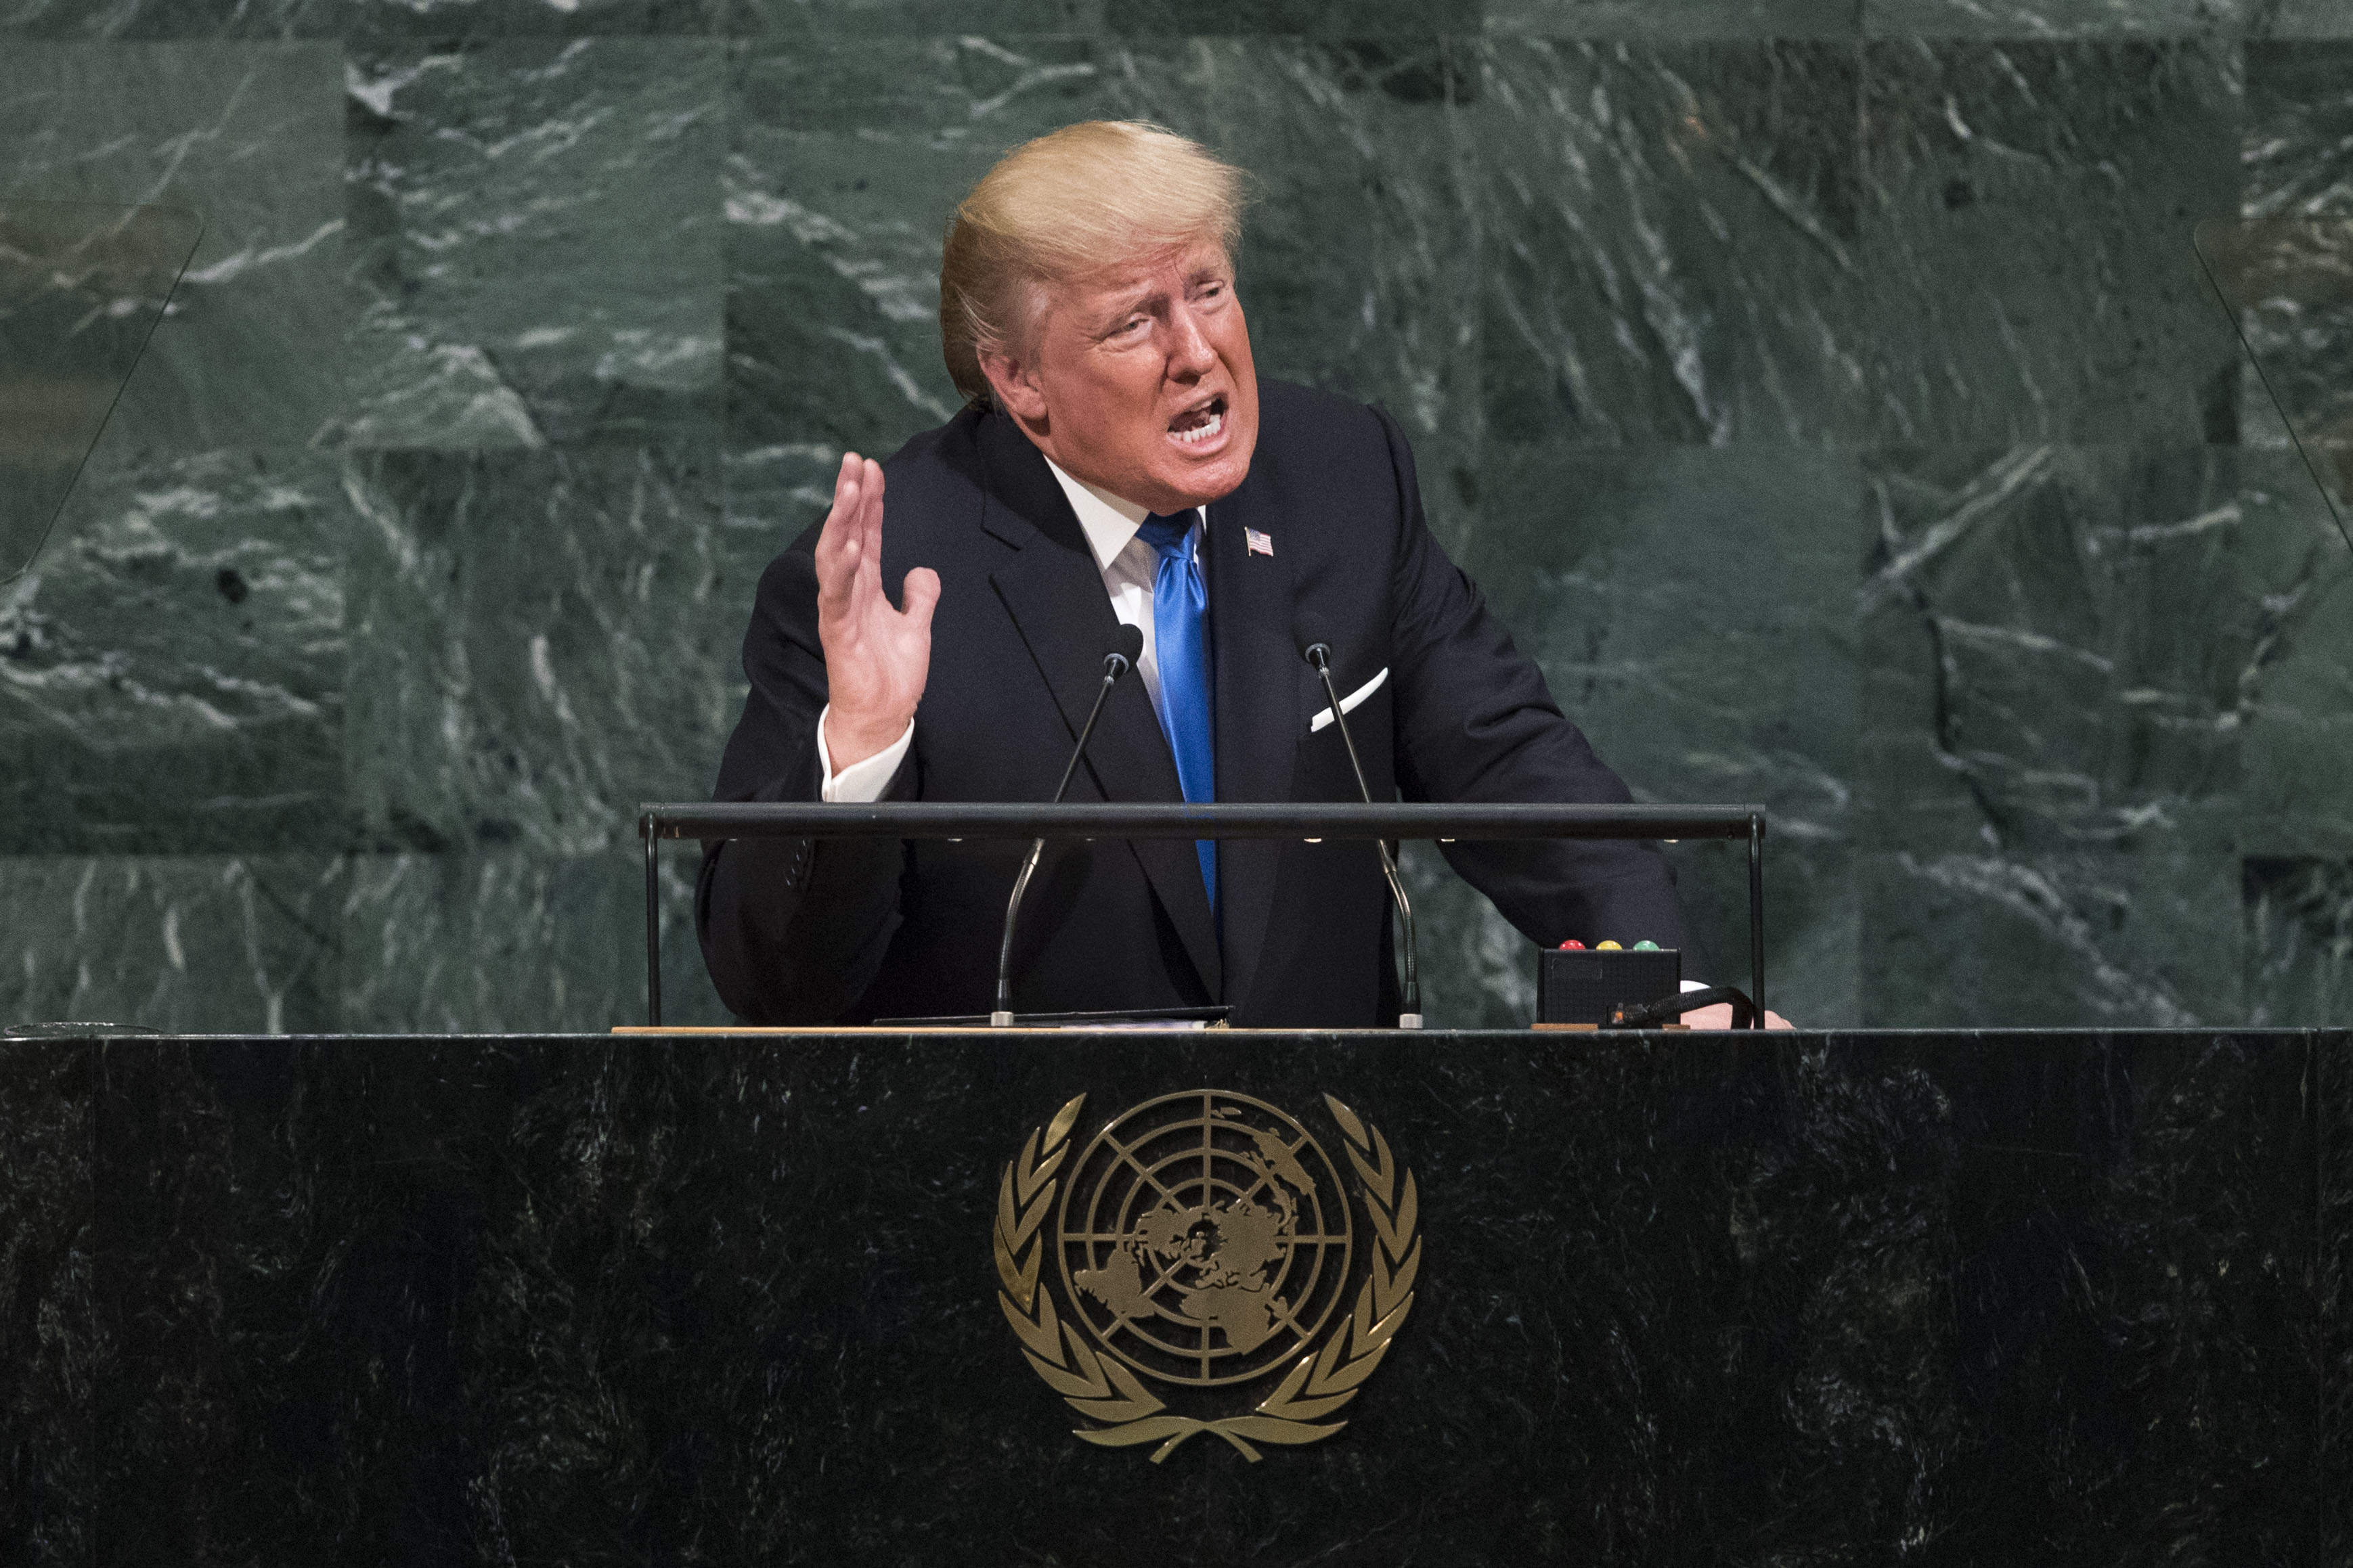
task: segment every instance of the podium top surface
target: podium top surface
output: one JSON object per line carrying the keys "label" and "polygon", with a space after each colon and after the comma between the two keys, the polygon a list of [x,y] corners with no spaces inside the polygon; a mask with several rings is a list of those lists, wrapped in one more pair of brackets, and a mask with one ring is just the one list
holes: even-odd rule
{"label": "podium top surface", "polygon": [[1182,1028],[1085,1026],[1012,1028],[813,1026],[614,1026],[607,1033],[362,1034],[169,1034],[107,1025],[0,1026],[0,1047],[48,1044],[318,1046],[610,1045],[615,1044],[839,1041],[858,1047],[899,1040],[934,1045],[1062,1047],[1096,1041],[1144,1050],[1171,1045],[1209,1046],[1246,1040],[1254,1053],[1282,1045],[1490,1049],[1505,1046],[1712,1047],[1728,1043],[1771,1047],[1980,1044],[2003,1046],[2093,1041],[2183,1043],[2203,1041],[2353,1043],[2353,1029],[2343,1026],[2141,1028],[2116,1026],[1803,1029],[1772,1031],[1505,1029],[1464,1030]]}

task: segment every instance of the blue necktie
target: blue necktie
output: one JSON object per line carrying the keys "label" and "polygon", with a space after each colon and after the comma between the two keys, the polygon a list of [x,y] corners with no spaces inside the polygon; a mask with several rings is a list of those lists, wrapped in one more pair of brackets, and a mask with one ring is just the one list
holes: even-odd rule
{"label": "blue necktie", "polygon": [[[1193,545],[1198,512],[1188,511],[1173,516],[1147,515],[1138,534],[1159,556],[1154,592],[1155,655],[1159,684],[1159,717],[1171,747],[1187,803],[1208,803],[1216,801],[1213,704],[1205,584]],[[1214,918],[1218,903],[1216,840],[1196,841],[1204,885]]]}

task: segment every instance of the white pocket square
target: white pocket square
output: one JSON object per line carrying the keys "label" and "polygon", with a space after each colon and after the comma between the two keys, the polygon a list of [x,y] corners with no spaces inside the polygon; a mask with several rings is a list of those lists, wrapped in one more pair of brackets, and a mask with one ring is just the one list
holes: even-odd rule
{"label": "white pocket square", "polygon": [[[1389,669],[1385,666],[1379,672],[1356,690],[1341,700],[1338,710],[1341,714],[1352,712],[1375,692],[1388,679]],[[1319,731],[1332,724],[1336,717],[1328,706],[1315,714],[1309,724],[1311,733]]]}

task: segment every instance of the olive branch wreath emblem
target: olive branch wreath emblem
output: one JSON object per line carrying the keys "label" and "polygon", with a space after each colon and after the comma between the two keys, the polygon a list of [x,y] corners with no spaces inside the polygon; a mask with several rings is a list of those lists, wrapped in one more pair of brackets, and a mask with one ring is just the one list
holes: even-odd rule
{"label": "olive branch wreath emblem", "polygon": [[1060,1184],[1057,1174],[1070,1152],[1070,1136],[1087,1096],[1073,1097],[1041,1131],[1034,1129],[1002,1176],[994,1234],[994,1255],[1000,1280],[999,1304],[1033,1370],[1080,1415],[1103,1426],[1073,1430],[1091,1445],[1123,1447],[1158,1442],[1151,1461],[1159,1464],[1188,1438],[1206,1432],[1224,1440],[1252,1463],[1263,1458],[1254,1444],[1303,1445],[1327,1439],[1348,1423],[1324,1419],[1349,1403],[1381,1362],[1410,1310],[1420,1258],[1417,1189],[1411,1171],[1400,1172],[1383,1136],[1336,1098],[1325,1095],[1324,1103],[1345,1136],[1347,1156],[1360,1178],[1377,1243],[1367,1249],[1370,1269],[1354,1307],[1320,1350],[1303,1354],[1253,1413],[1206,1421],[1170,1412],[1130,1368],[1088,1346],[1077,1327],[1061,1320],[1039,1275],[1047,1248],[1039,1232]]}

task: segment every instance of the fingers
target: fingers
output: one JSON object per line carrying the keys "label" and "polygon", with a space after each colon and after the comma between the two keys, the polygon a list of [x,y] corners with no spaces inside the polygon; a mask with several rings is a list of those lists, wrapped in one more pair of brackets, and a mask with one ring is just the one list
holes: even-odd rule
{"label": "fingers", "polygon": [[829,543],[838,550],[853,533],[862,510],[864,485],[863,461],[855,452],[846,453],[837,477],[833,500],[820,541],[820,547]]}
{"label": "fingers", "polygon": [[861,522],[867,490],[864,462],[856,453],[846,453],[837,479],[834,500],[816,546],[815,558],[821,606],[833,610],[846,604],[851,589],[857,563],[861,552]]}
{"label": "fingers", "polygon": [[860,602],[881,595],[881,572],[883,477],[879,463],[862,458],[858,491],[856,529],[854,534],[858,576],[856,594]]}
{"label": "fingers", "polygon": [[[815,554],[820,613],[822,616],[854,622],[867,616],[878,605],[885,605],[881,572],[884,478],[880,463],[846,452],[837,479],[834,503],[821,530]],[[937,599],[935,577],[931,597]]]}

